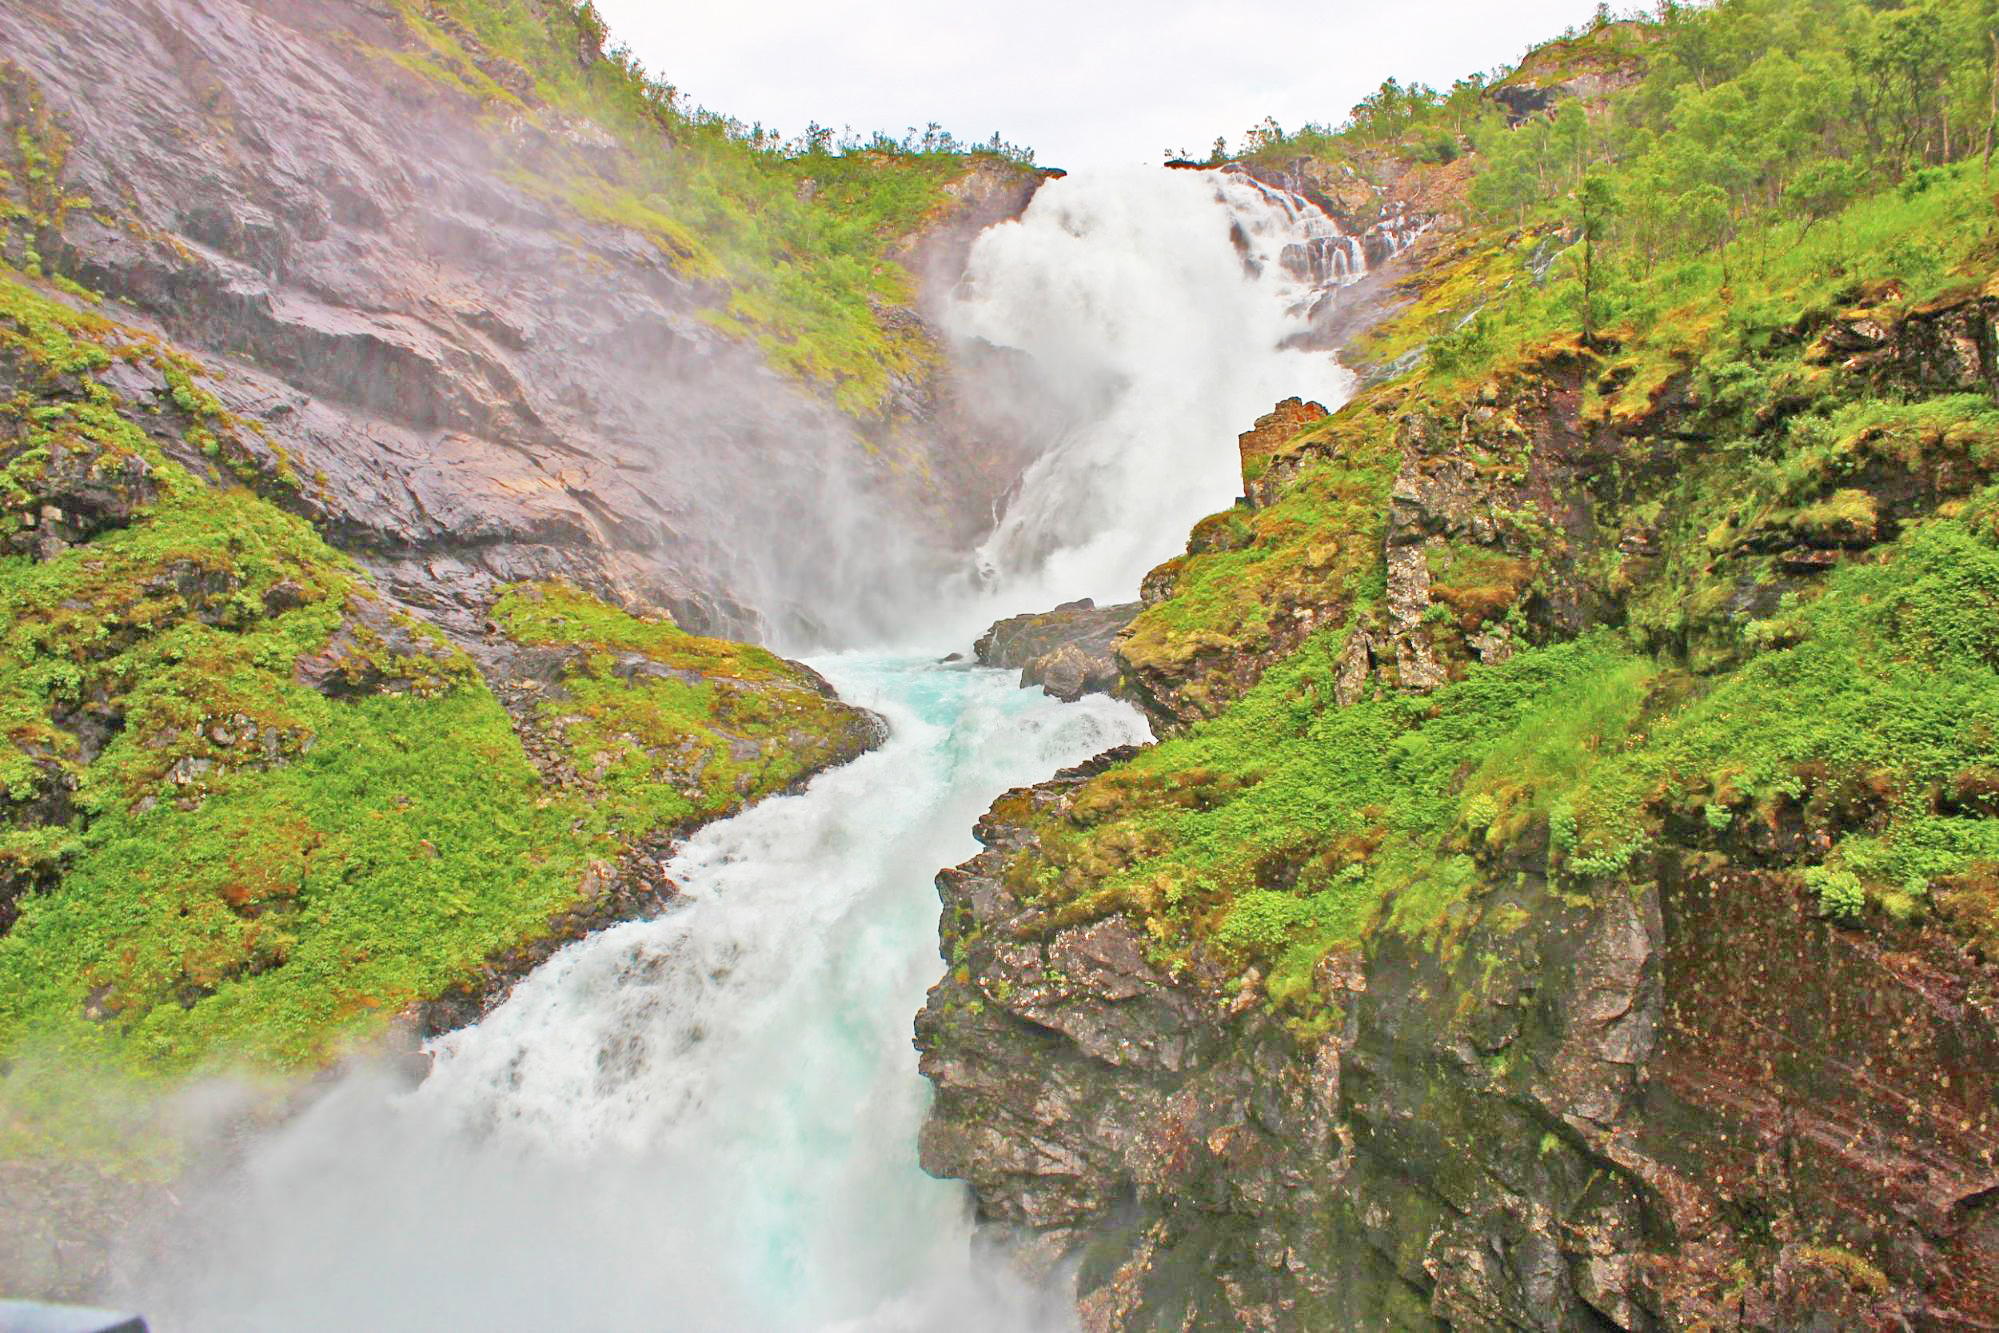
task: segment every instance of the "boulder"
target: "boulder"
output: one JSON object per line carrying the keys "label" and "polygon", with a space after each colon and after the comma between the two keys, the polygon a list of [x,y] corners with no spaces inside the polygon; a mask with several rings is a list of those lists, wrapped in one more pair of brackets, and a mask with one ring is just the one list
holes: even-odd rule
{"label": "boulder", "polygon": [[1021,670],[1021,687],[1041,686],[1048,694],[1071,703],[1086,693],[1109,693],[1115,689],[1121,673],[1112,648],[1117,637],[1143,608],[1138,601],[1099,608],[1092,599],[1084,598],[1043,613],[1015,616],[997,622],[975,643],[976,660],[983,666]]}

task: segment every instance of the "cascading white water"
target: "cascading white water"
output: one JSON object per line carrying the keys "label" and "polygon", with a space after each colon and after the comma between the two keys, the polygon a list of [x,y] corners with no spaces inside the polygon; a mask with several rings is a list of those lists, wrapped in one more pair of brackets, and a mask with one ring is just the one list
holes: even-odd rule
{"label": "cascading white water", "polygon": [[[1009,1333],[1068,1320],[973,1261],[964,1192],[919,1171],[914,1143],[927,1098],[910,1046],[910,1019],[938,972],[934,871],[970,855],[974,819],[1002,791],[1146,733],[1134,709],[1098,696],[1068,706],[1016,688],[1012,675],[905,657],[846,656],[816,662],[845,698],[884,713],[893,729],[885,748],[690,839],[669,868],[685,896],[664,916],[603,931],[553,957],[480,1024],[433,1042],[430,1075],[412,1091],[380,1073],[354,1072],[203,1189],[167,1245],[147,1244],[119,1297],[146,1310],[159,1333],[181,1330],[934,1330]],[[1281,395],[1341,396],[1346,378],[1329,357],[1282,349],[1299,322],[1300,288],[1277,260],[1310,232],[1257,188],[1211,175],[1151,172],[1050,184],[1022,220],[983,237],[959,312],[963,330],[1031,357],[1062,432],[984,548],[992,584],[955,604],[907,610],[942,636],[986,612],[1084,595],[1129,599],[1142,572],[1238,490],[1233,434]]]}
{"label": "cascading white water", "polygon": [[935,870],[976,850],[968,830],[995,795],[1112,746],[1143,739],[1144,723],[1130,707],[1101,698],[1070,706],[1020,691],[1006,675],[906,659],[846,658],[819,663],[846,699],[881,710],[894,730],[885,748],[692,838],[670,868],[686,899],[662,917],[609,929],[555,956],[482,1023],[436,1042],[434,1070],[414,1093],[398,1094],[381,1076],[348,1078],[191,1211],[206,1222],[134,1293],[161,1330],[592,1330],[1019,1329],[1031,1326],[1031,1299],[972,1269],[962,1192],[919,1171],[914,1144],[924,1103],[908,1026],[937,972]]}
{"label": "cascading white water", "polygon": [[1285,346],[1305,329],[1312,280],[1282,262],[1284,249],[1338,233],[1324,213],[1242,174],[1134,169],[1055,181],[1041,188],[1021,219],[989,229],[977,242],[952,315],[954,333],[1020,352],[1035,372],[1052,447],[1034,463],[978,557],[994,591],[983,609],[1022,610],[1085,595],[1103,602],[1129,599],[1149,568],[1179,551],[1193,522],[1228,505],[1241,488],[1234,436],[1281,398],[1297,394],[1333,405],[1350,394],[1352,378],[1330,355]]}

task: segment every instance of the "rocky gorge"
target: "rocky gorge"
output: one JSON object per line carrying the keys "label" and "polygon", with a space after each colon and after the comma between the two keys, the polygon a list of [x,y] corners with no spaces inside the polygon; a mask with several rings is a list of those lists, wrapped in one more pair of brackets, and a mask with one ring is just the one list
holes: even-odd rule
{"label": "rocky gorge", "polygon": [[[1967,119],[1990,18],[1969,1],[1745,0],[1589,25],[1445,92],[1387,82],[1337,128],[1257,129],[1237,153],[1099,188],[994,151],[764,142],[687,106],[610,40],[593,8],[547,0],[26,0],[0,7],[0,607],[0,1187],[0,1294],[158,1300],[162,1327],[248,1327],[298,1306],[328,1327],[582,1321],[608,1327],[1223,1329],[1987,1329],[1999,1313],[1999,218]],[[261,1108],[174,1138],[219,1077],[265,1079]],[[1060,308],[1006,300],[1098,276],[1146,241],[1169,257]],[[1955,42],[1933,103],[1896,80],[1924,23]],[[1190,284],[1186,338],[1160,336],[1155,273]],[[966,662],[910,627],[988,621],[995,619]],[[1233,361],[1216,331],[1269,340]]]}

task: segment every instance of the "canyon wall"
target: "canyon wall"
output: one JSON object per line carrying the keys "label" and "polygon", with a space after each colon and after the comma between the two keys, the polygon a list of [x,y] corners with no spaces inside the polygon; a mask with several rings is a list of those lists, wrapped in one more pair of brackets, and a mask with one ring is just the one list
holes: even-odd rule
{"label": "canyon wall", "polygon": [[[1026,459],[1023,441],[987,437],[942,369],[895,376],[880,410],[846,414],[824,390],[772,369],[754,341],[716,326],[728,284],[688,263],[672,224],[613,188],[629,142],[539,97],[534,78],[438,9],[282,0],[26,0],[0,12],[14,120],[26,120],[31,99],[66,142],[50,221],[30,243],[39,260],[204,357],[223,405],[242,418],[268,492],[378,572],[386,592],[461,636],[476,635],[496,583],[560,576],[624,600],[668,607],[689,627],[819,642],[863,632],[901,585],[929,580],[972,540]],[[897,252],[935,286],[948,287],[978,226],[1020,210],[1042,176],[996,159],[970,158]],[[917,327],[915,308],[862,315]],[[574,58],[585,68],[605,57],[586,39]],[[775,531],[792,549],[766,551]]]}
{"label": "canyon wall", "polygon": [[[1930,300],[1878,283],[1732,354],[1731,379],[1560,336],[1482,376],[1388,379],[1328,419],[1293,401],[1242,436],[1245,497],[1147,580],[1145,608],[1117,643],[1125,690],[1168,738],[1008,795],[980,823],[981,855],[939,877],[946,969],[916,1027],[936,1101],[922,1141],[926,1167],[971,1183],[986,1230],[1031,1271],[1072,1283],[1084,1328],[1985,1328],[1999,1311],[1999,1014],[1989,761],[1993,703],[1991,493],[1999,299],[1976,280]],[[1399,297],[1420,309],[1489,247],[1526,257],[1545,237],[1431,237]]]}

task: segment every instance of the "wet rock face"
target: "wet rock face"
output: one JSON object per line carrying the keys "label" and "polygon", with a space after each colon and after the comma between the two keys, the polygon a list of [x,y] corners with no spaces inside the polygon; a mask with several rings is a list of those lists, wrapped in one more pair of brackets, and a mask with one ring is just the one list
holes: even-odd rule
{"label": "wet rock face", "polygon": [[1237,437],[1241,470],[1246,482],[1261,474],[1271,455],[1301,430],[1328,415],[1323,405],[1293,397],[1279,402],[1272,411],[1258,418],[1251,429]]}
{"label": "wet rock face", "polygon": [[[391,63],[413,40],[392,8],[345,0],[165,0],[136,9],[118,0],[32,0],[0,9],[0,46],[70,140],[63,188],[88,199],[38,244],[57,265],[202,356],[222,377],[204,387],[255,428],[241,433],[266,473],[295,480],[277,496],[371,566],[389,592],[466,638],[495,582],[563,576],[627,601],[666,606],[693,628],[747,632],[762,623],[809,638],[841,596],[832,573],[773,580],[740,555],[739,531],[785,531],[800,549],[797,570],[834,569],[811,555],[845,540],[823,517],[832,491],[908,540],[873,543],[886,578],[927,568],[982,525],[1020,458],[1002,448],[969,449],[947,385],[904,385],[872,444],[818,393],[768,371],[752,346],[725,338],[698,316],[719,299],[641,232],[579,217],[553,189],[591,155],[620,151],[598,127],[543,117],[502,124],[471,101]],[[920,260],[947,283],[970,238],[953,220],[1022,205],[1036,177],[971,183]],[[505,86],[526,76],[495,57],[487,73]]]}
{"label": "wet rock face", "polygon": [[1118,684],[1121,672],[1112,648],[1117,637],[1142,608],[1139,602],[1100,607],[1087,598],[1062,605],[1049,612],[1012,617],[995,623],[975,644],[976,661],[985,666],[1020,670],[1022,688],[1039,685],[1055,697],[1071,703],[1086,693],[1110,693]]}
{"label": "wet rock face", "polygon": [[[1976,1328],[1999,1309],[1999,1232],[1992,1205],[1999,1182],[1999,968],[1974,965],[1936,930],[1849,931],[1816,919],[1805,898],[1778,877],[1671,861],[1658,879],[1666,932],[1661,961],[1669,984],[1644,1096],[1618,1148],[1653,1185],[1660,1226],[1679,1241],[1679,1253],[1651,1257],[1648,1275],[1665,1310],[1756,1327],[1869,1327]],[[1738,1294],[1715,1276],[1736,1256],[1753,1249],[1776,1256],[1772,1279]]]}
{"label": "wet rock face", "polygon": [[1872,314],[1856,313],[1832,321],[1819,333],[1807,356],[1812,362],[1866,375],[1878,385],[1935,393],[1999,393],[1999,350],[1993,330],[1999,323],[1999,298],[1944,298],[1921,307],[1891,326]]}
{"label": "wet rock face", "polygon": [[1610,93],[1629,87],[1642,77],[1642,68],[1634,65],[1605,68],[1548,80],[1516,79],[1494,88],[1486,95],[1506,113],[1510,125],[1516,127],[1535,117],[1552,113],[1565,100],[1577,100],[1592,108]]}
{"label": "wet rock face", "polygon": [[[921,1144],[925,1169],[971,1182],[984,1226],[1039,1274],[1072,1264],[1085,1329],[1417,1327],[1572,1329],[1975,1327],[1999,1298],[1999,1234],[1992,1207],[1999,1126],[1999,971],[1973,969],[1940,934],[1914,931],[1885,941],[1819,920],[1790,876],[1698,870],[1699,860],[1665,854],[1637,890],[1577,907],[1530,874],[1494,891],[1460,949],[1446,955],[1393,937],[1321,964],[1314,984],[1341,1017],[1325,1035],[1302,1040],[1263,1015],[1260,999],[1210,963],[1173,978],[1149,966],[1135,931],[1120,919],[1053,929],[1006,886],[1005,857],[1029,837],[1007,818],[1059,804],[1088,768],[1007,798],[978,831],[987,851],[939,878],[945,955],[959,961],[918,1018],[918,1048],[938,1096]],[[1883,1242],[1907,1261],[1888,1271],[1861,1257]]]}

